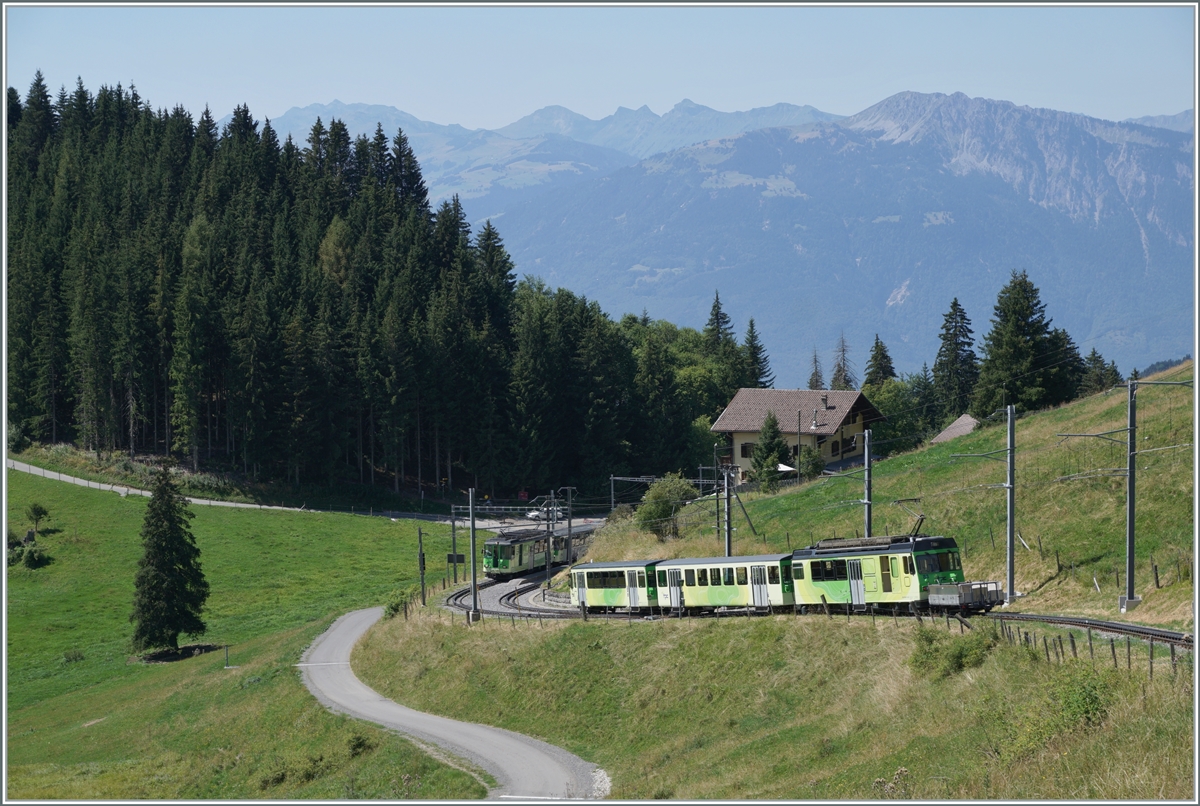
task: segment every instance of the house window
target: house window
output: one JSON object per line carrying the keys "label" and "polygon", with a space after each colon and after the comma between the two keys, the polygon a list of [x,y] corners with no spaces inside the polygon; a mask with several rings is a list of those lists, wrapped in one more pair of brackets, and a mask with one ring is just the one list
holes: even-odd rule
{"label": "house window", "polygon": [[741,458],[752,458],[752,454],[755,444],[756,443],[742,443],[740,452]]}
{"label": "house window", "polygon": [[857,433],[848,440],[844,440],[843,452],[849,453],[855,451],[857,447],[856,443]]}
{"label": "house window", "polygon": [[840,451],[840,444],[839,440],[834,440],[831,444],[831,455],[839,455]]}

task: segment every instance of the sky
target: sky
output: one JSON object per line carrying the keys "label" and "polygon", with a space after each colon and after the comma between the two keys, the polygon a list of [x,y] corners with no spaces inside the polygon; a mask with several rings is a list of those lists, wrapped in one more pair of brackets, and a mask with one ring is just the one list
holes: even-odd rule
{"label": "sky", "polygon": [[537,7],[295,6],[42,6],[5,4],[5,81],[23,96],[40,68],[52,93],[81,79],[87,88],[132,84],[157,109],[180,105],[197,115],[207,105],[218,120],[245,103],[257,119],[278,117],[294,106],[339,101],[391,105],[427,121],[494,130],[547,105],[561,105],[593,119],[644,105],[660,115],[685,98],[727,113],[787,102],[848,116],[900,91],[954,92],[1115,120],[1177,113],[1195,106],[1195,10],[1193,6],[814,7],[810,6]]}

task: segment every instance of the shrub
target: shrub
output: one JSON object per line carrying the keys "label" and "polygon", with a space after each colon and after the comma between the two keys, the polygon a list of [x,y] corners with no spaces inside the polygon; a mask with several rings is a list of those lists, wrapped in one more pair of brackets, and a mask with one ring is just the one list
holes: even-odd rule
{"label": "shrub", "polygon": [[23,427],[20,423],[9,421],[7,431],[7,442],[8,450],[18,454],[25,450],[30,444]]}
{"label": "shrub", "polygon": [[385,604],[384,611],[384,618],[389,619],[394,617],[405,609],[406,605],[418,599],[420,595],[420,589],[419,585],[413,585],[406,589],[396,589],[389,596]]}
{"label": "shrub", "polygon": [[31,545],[24,548],[24,553],[22,559],[24,566],[29,569],[36,569],[46,565],[49,561],[49,557],[45,554],[41,548],[35,545]]}
{"label": "shrub", "polygon": [[11,567],[21,562],[25,551],[24,546],[18,544],[18,545],[10,547],[7,554],[7,566]]}
{"label": "shrub", "polygon": [[819,452],[811,446],[804,446],[801,450],[798,460],[797,467],[798,477],[802,479],[812,479],[821,475],[825,468],[825,463]]}
{"label": "shrub", "polygon": [[616,506],[607,518],[608,523],[614,523],[629,520],[634,516],[634,508],[625,502]]}
{"label": "shrub", "polygon": [[72,663],[84,660],[84,656],[82,652],[76,648],[72,648],[64,651],[63,657],[64,663]]}
{"label": "shrub", "polygon": [[639,528],[650,531],[661,539],[677,537],[679,532],[677,513],[688,503],[699,496],[699,491],[678,473],[669,474],[650,485],[636,513],[636,523]]}
{"label": "shrub", "polygon": [[990,631],[981,625],[966,635],[951,637],[941,630],[934,628],[919,627],[915,636],[916,645],[910,660],[912,667],[918,671],[932,674],[939,678],[948,677],[965,669],[982,665],[990,650],[998,643],[998,637],[994,629]]}

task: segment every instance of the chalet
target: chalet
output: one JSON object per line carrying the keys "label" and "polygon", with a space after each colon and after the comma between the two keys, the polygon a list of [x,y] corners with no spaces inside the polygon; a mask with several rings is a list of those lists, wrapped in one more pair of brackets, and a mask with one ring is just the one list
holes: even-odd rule
{"label": "chalet", "polygon": [[885,418],[861,392],[853,391],[741,388],[712,427],[711,431],[728,435],[733,449],[732,460],[739,468],[739,481],[745,481],[751,468],[752,453],[768,411],[774,412],[783,436],[788,443],[793,458],[797,456],[799,444],[815,448],[828,464],[863,455],[863,432],[866,425]]}

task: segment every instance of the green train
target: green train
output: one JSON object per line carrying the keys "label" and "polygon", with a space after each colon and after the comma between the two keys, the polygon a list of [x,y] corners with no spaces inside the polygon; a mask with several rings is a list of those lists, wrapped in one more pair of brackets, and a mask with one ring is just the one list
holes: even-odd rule
{"label": "green train", "polygon": [[731,557],[592,563],[573,566],[568,579],[572,605],[599,610],[627,610],[633,612],[739,609],[766,610],[791,607],[804,614],[815,608],[917,612],[934,610],[987,611],[1003,601],[998,582],[965,582],[958,546],[953,538],[905,535],[899,536],[828,540],[785,554]]}
{"label": "green train", "polygon": [[582,535],[574,535],[570,551],[572,556],[568,558],[568,537],[561,535],[552,536],[541,530],[525,530],[489,539],[483,545],[483,561],[485,577],[496,579],[504,579],[536,570],[545,569],[547,545],[552,539],[550,548],[552,552],[551,566],[560,565],[574,561],[581,553]]}

